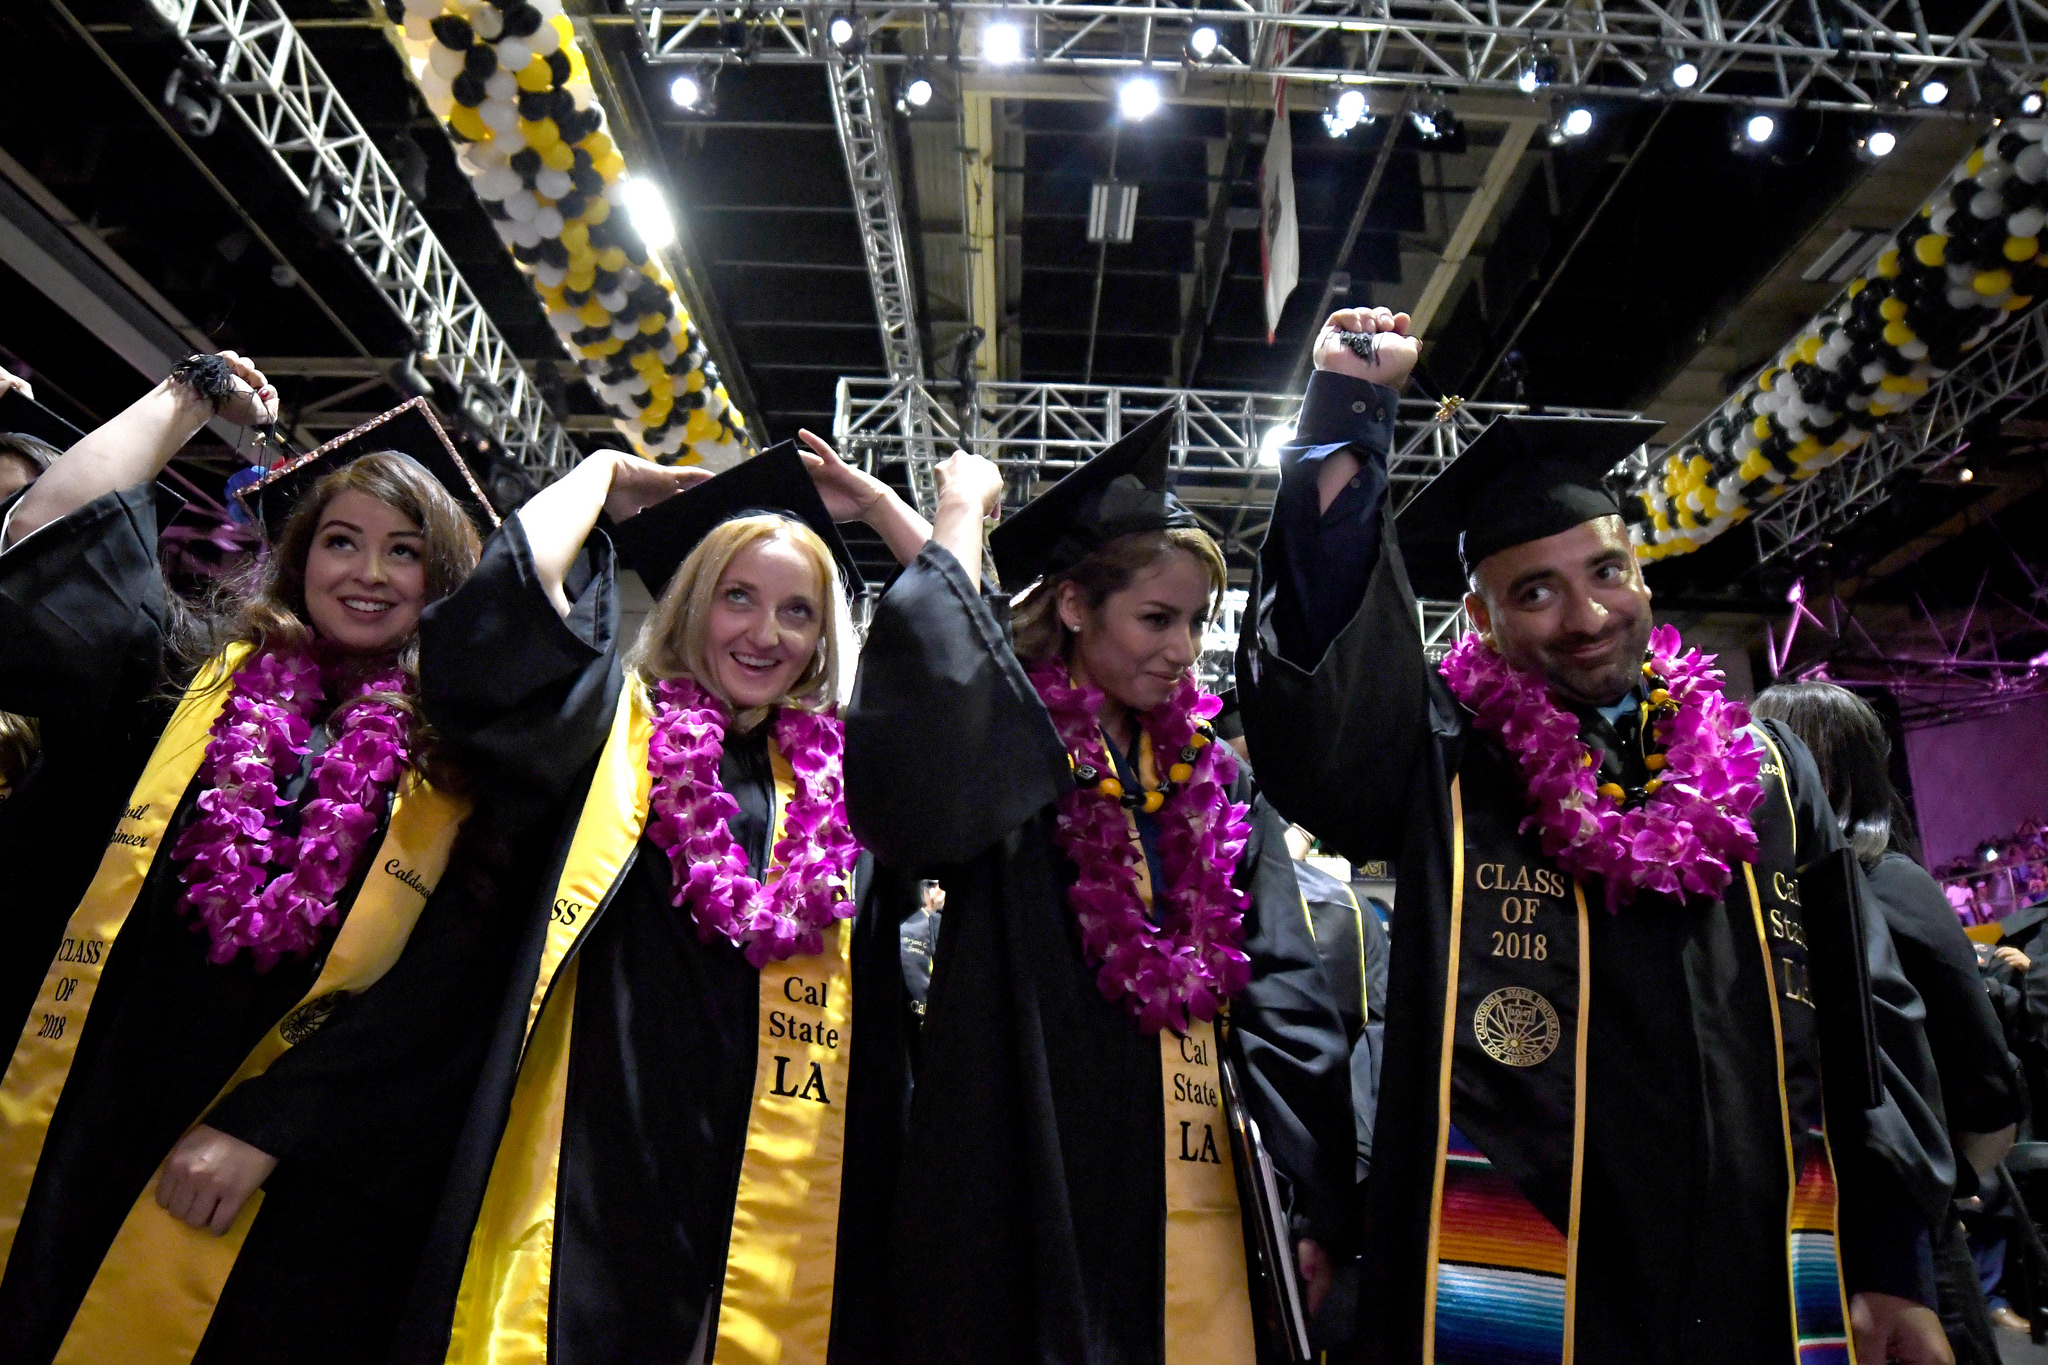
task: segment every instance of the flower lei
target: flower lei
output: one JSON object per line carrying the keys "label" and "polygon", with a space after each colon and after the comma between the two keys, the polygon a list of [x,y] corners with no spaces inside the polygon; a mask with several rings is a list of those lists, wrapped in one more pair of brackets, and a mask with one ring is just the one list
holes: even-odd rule
{"label": "flower lei", "polygon": [[1542,679],[1515,670],[1473,632],[1462,637],[1439,667],[1455,696],[1473,713],[1477,727],[1497,737],[1519,764],[1532,812],[1519,828],[1540,830],[1543,850],[1577,876],[1603,879],[1610,913],[1646,890],[1673,896],[1719,896],[1731,880],[1733,863],[1754,860],[1758,842],[1748,816],[1762,798],[1759,752],[1743,732],[1750,720],[1746,708],[1721,693],[1722,673],[1696,650],[1683,652],[1677,630],[1664,625],[1653,631],[1644,670],[1652,709],[1648,730],[1664,751],[1648,758],[1654,775],[1638,790],[1626,793],[1616,784],[1596,785],[1597,770],[1591,751],[1579,737],[1579,720],[1553,703]]}
{"label": "flower lei", "polygon": [[[315,796],[303,809],[296,837],[281,835],[278,772],[307,753],[311,716],[327,694],[327,669],[307,651],[266,651],[244,664],[233,677],[223,709],[211,728],[201,771],[207,788],[195,799],[200,815],[181,835],[171,853],[183,861],[181,912],[195,917],[211,942],[208,960],[221,965],[248,949],[258,971],[266,971],[284,956],[306,954],[338,913],[335,902],[376,832],[387,795],[412,758],[408,717],[390,703],[363,701],[344,710],[331,746],[316,759],[309,780]],[[407,673],[393,665],[360,681],[355,695],[402,692],[411,687]]]}
{"label": "flower lei", "polygon": [[[1250,983],[1249,959],[1243,949],[1243,912],[1249,898],[1232,884],[1232,874],[1249,838],[1248,807],[1229,800],[1227,785],[1236,774],[1235,755],[1197,728],[1220,710],[1220,699],[1202,692],[1187,674],[1166,702],[1141,718],[1156,753],[1178,755],[1162,791],[1126,795],[1113,775],[1097,721],[1105,697],[1099,689],[1073,685],[1064,666],[1056,661],[1032,671],[1032,680],[1073,763],[1079,785],[1059,800],[1054,843],[1080,870],[1068,894],[1089,958],[1099,963],[1098,986],[1106,1000],[1124,1002],[1147,1033],[1213,1018],[1223,1002]],[[1126,821],[1126,808],[1159,813],[1161,860],[1172,885],[1158,901],[1162,925],[1153,927],[1138,896],[1137,860],[1143,855]]]}
{"label": "flower lei", "polygon": [[721,703],[692,679],[670,679],[653,685],[654,716],[648,763],[653,781],[646,834],[669,858],[674,886],[673,905],[690,907],[702,942],[719,936],[740,947],[756,970],[785,958],[822,952],[824,928],[856,913],[847,891],[859,850],[848,826],[842,791],[843,726],[835,715],[784,707],[776,713],[774,739],[796,774],[795,794],[783,813],[783,837],[774,844],[767,886],[748,875],[749,860],[729,831],[728,821],[740,805],[720,784],[719,769],[729,717]]}

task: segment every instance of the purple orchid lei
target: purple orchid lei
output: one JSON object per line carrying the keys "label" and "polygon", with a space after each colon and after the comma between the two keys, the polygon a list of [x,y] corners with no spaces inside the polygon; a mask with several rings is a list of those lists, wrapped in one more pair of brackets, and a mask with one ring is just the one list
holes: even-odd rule
{"label": "purple orchid lei", "polygon": [[1439,667],[1454,694],[1473,714],[1478,728],[1497,737],[1520,766],[1531,811],[1520,829],[1539,829],[1544,852],[1577,876],[1605,881],[1607,910],[1614,912],[1644,890],[1675,897],[1720,895],[1731,881],[1733,864],[1755,859],[1758,841],[1748,817],[1763,797],[1758,747],[1743,731],[1750,721],[1746,708],[1722,695],[1722,672],[1697,650],[1684,651],[1676,629],[1665,625],[1652,632],[1645,672],[1663,685],[1652,691],[1652,734],[1663,745],[1663,763],[1645,789],[1648,798],[1631,805],[1613,788],[1600,788],[1592,752],[1579,737],[1579,720],[1553,703],[1542,679],[1513,669],[1475,633],[1465,634]]}
{"label": "purple orchid lei", "polygon": [[[1198,733],[1198,724],[1219,712],[1221,700],[1200,690],[1191,675],[1184,675],[1172,696],[1141,719],[1156,755],[1180,755],[1187,770],[1158,811],[1161,859],[1171,885],[1159,900],[1160,928],[1149,922],[1139,896],[1136,865],[1142,855],[1119,800],[1086,783],[1059,798],[1054,843],[1080,871],[1068,894],[1089,958],[1099,963],[1098,986],[1106,1000],[1123,1002],[1147,1033],[1213,1018],[1225,1001],[1249,985],[1250,962],[1243,948],[1243,913],[1249,897],[1233,885],[1232,877],[1249,837],[1248,807],[1228,799],[1237,763],[1229,748]],[[1101,690],[1073,684],[1064,665],[1055,660],[1030,675],[1077,770],[1112,771],[1097,721],[1105,699]]]}
{"label": "purple orchid lei", "polygon": [[[336,903],[377,829],[385,799],[412,758],[408,717],[396,706],[368,700],[344,709],[333,742],[314,764],[309,780],[315,796],[304,808],[295,839],[279,833],[279,770],[307,753],[311,716],[327,694],[333,666],[324,669],[309,651],[265,652],[246,662],[233,677],[222,713],[212,725],[201,771],[207,788],[195,799],[200,814],[172,848],[186,889],[180,907],[210,939],[209,961],[222,965],[248,949],[258,971],[266,971],[284,956],[307,954],[339,912]],[[404,692],[411,684],[404,671],[392,665],[358,682],[355,695]]]}
{"label": "purple orchid lei", "polygon": [[843,727],[836,715],[783,707],[776,713],[774,739],[795,773],[795,794],[783,813],[783,836],[773,846],[767,886],[748,875],[748,858],[729,831],[728,821],[740,805],[720,784],[719,770],[729,718],[724,705],[692,679],[670,679],[653,685],[653,730],[647,759],[652,781],[646,836],[669,857],[674,887],[673,905],[690,907],[702,942],[720,937],[740,948],[757,971],[776,961],[823,951],[823,929],[857,911],[847,894],[859,849],[848,827],[842,788]]}

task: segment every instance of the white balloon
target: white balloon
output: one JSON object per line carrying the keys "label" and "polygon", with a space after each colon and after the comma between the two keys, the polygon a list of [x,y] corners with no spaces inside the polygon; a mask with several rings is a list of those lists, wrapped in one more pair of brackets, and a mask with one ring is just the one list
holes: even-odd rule
{"label": "white balloon", "polygon": [[451,80],[464,69],[464,54],[436,42],[431,45],[427,58],[429,67],[445,79]]}
{"label": "white balloon", "polygon": [[477,35],[486,41],[495,41],[501,35],[503,27],[503,16],[501,11],[491,4],[483,4],[475,7],[471,14],[470,22]]}
{"label": "white balloon", "polygon": [[507,165],[499,164],[483,171],[476,180],[477,193],[482,197],[503,200],[525,188],[521,177]]}
{"label": "white balloon", "polygon": [[626,340],[637,334],[637,320],[628,318],[615,321],[612,326],[611,330],[614,337],[621,340]]}
{"label": "white balloon", "polygon": [[[559,333],[565,336],[581,328],[580,320],[570,311],[555,311],[546,314],[548,322]],[[559,275],[566,274],[542,261],[535,268],[535,276],[544,286],[551,287],[559,283],[559,279],[548,280],[549,271]]]}
{"label": "white balloon", "polygon": [[485,81],[485,92],[490,99],[511,102],[516,106],[519,89],[514,75],[500,68]]}
{"label": "white balloon", "polygon": [[497,57],[502,68],[515,74],[523,69],[531,60],[533,54],[526,39],[508,37],[500,40],[496,46]]}
{"label": "white balloon", "polygon": [[2048,216],[2040,207],[2028,207],[2009,216],[2007,220],[2007,230],[2011,235],[2021,237],[2037,237],[2048,220]]}
{"label": "white balloon", "polygon": [[1875,387],[1889,373],[1881,363],[1874,361],[1863,366],[1860,372],[1860,376],[1864,385]]}
{"label": "white balloon", "polygon": [[1928,355],[1928,348],[1925,342],[1917,339],[1906,343],[1897,348],[1902,356],[1910,360],[1922,360]]}
{"label": "white balloon", "polygon": [[433,71],[429,70],[422,75],[420,82],[422,93],[436,117],[445,120],[451,116],[456,105],[449,82],[440,78]]}
{"label": "white balloon", "polygon": [[530,191],[522,189],[504,199],[505,210],[515,219],[523,222],[533,219],[540,207],[536,198]]}
{"label": "white balloon", "polygon": [[544,236],[550,238],[559,237],[564,227],[564,219],[559,210],[553,206],[542,206],[534,216],[533,223],[536,230]]}
{"label": "white balloon", "polygon": [[1951,307],[1960,310],[1975,307],[1982,297],[1973,288],[1966,285],[1955,285],[1947,291],[1947,300]]}
{"label": "white balloon", "polygon": [[546,238],[538,226],[536,219],[517,223],[516,228],[518,244],[529,249],[539,246]]}
{"label": "white balloon", "polygon": [[1995,164],[1987,157],[1986,165],[1981,169],[1975,178],[1982,189],[1995,191],[2001,188],[2013,175],[2012,169],[2001,162]]}
{"label": "white balloon", "polygon": [[1970,204],[1970,212],[1973,217],[1980,220],[1990,220],[2002,216],[2004,212],[2004,201],[2001,195],[1984,189],[1973,197]]}
{"label": "white balloon", "polygon": [[627,295],[624,290],[614,290],[604,293],[600,293],[595,296],[598,302],[609,311],[616,312],[625,306]]}
{"label": "white balloon", "polygon": [[665,366],[672,366],[678,357],[677,348],[671,343],[663,346],[656,351],[657,356]]}
{"label": "white balloon", "polygon": [[1953,211],[1952,203],[1945,202],[1931,215],[1929,224],[1931,231],[1936,235],[1947,235]]}
{"label": "white balloon", "polygon": [[509,133],[517,126],[518,114],[515,104],[505,100],[489,99],[479,106],[479,117],[486,126],[499,133]]}
{"label": "white balloon", "polygon": [[2048,152],[2036,143],[2027,147],[2018,154],[2013,163],[2014,173],[2027,183],[2039,183],[2048,172]]}
{"label": "white balloon", "polygon": [[402,27],[407,38],[416,43],[424,43],[432,40],[431,17],[423,12],[408,11]]}
{"label": "white balloon", "polygon": [[1958,262],[1949,262],[1944,269],[1951,284],[1968,285],[1973,282],[1977,271],[1977,266]]}
{"label": "white balloon", "polygon": [[[545,21],[563,12],[562,0],[530,0],[531,7],[537,11]],[[543,28],[551,28],[551,25],[544,23]]]}
{"label": "white balloon", "polygon": [[550,23],[544,23],[537,31],[525,40],[535,54],[545,57],[557,51],[560,45],[560,34]]}
{"label": "white balloon", "polygon": [[535,176],[535,188],[537,192],[553,199],[559,199],[567,195],[573,188],[573,181],[568,172],[544,169]]}

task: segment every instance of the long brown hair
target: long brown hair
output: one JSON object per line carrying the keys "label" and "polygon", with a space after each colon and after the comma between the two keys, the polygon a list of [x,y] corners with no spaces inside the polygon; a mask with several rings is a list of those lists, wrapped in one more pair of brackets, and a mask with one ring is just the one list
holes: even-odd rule
{"label": "long brown hair", "polygon": [[1106,599],[1130,586],[1138,574],[1178,549],[1194,556],[1207,572],[1211,587],[1204,621],[1213,614],[1228,581],[1225,562],[1212,537],[1198,528],[1173,528],[1129,534],[1113,540],[1070,568],[1045,577],[1017,603],[1013,620],[1015,654],[1028,665],[1056,657],[1069,657],[1074,639],[1057,614],[1061,586],[1073,583],[1090,612],[1098,610]]}
{"label": "long brown hair", "polygon": [[785,694],[766,707],[751,708],[735,717],[740,731],[753,729],[776,705],[820,712],[837,698],[840,663],[838,649],[844,603],[832,554],[818,534],[803,524],[769,512],[732,518],[716,526],[684,559],[646,619],[626,663],[645,682],[687,677],[716,693],[707,655],[708,624],[719,583],[734,559],[749,547],[776,539],[791,545],[811,564],[819,583],[821,633],[817,650]]}
{"label": "long brown hair", "polygon": [[[173,634],[173,650],[190,669],[233,643],[246,643],[255,652],[308,648],[316,638],[305,602],[305,571],[311,545],[329,503],[350,491],[368,494],[419,526],[428,604],[451,594],[475,567],[482,547],[476,527],[450,493],[418,462],[395,450],[365,454],[321,478],[291,512],[270,551],[215,595],[200,615],[188,616]],[[438,782],[453,775],[429,765],[439,755],[423,713],[410,695],[376,694],[376,699],[404,710],[412,724],[416,762]],[[406,640],[397,653],[398,664],[417,683],[418,645],[416,637]]]}

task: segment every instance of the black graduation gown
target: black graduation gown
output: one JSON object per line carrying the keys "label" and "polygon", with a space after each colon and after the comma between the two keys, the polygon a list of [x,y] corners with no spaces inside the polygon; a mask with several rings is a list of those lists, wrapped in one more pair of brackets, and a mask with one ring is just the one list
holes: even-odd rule
{"label": "black graduation gown", "polygon": [[[676,908],[667,855],[644,838],[576,950],[577,975],[558,1181],[548,1340],[552,1365],[632,1365],[687,1361],[701,1330],[713,1339],[756,1072],[760,975],[729,942],[703,943],[688,910]],[[510,985],[496,1016],[495,1037],[393,1360],[426,1363],[444,1359],[456,1295],[510,1104],[555,888],[623,683],[610,542],[597,534],[584,554],[594,587],[565,624],[540,589],[522,526],[511,518],[487,546],[479,569],[422,627],[423,658],[517,659],[519,667],[500,677],[487,668],[464,675],[465,693],[438,695],[451,728],[475,745],[494,748],[495,716],[538,706],[537,693],[559,698],[564,720],[558,749],[525,777],[566,796],[552,853],[519,902],[530,909]],[[881,1318],[870,1300],[883,1284],[882,1232],[906,1097],[905,1001],[897,957],[897,925],[915,901],[882,893],[863,858],[856,871],[852,960],[855,1006],[835,1293],[834,1362],[880,1360],[865,1332]],[[766,744],[772,720],[745,735],[729,733],[719,777],[741,809],[728,823],[758,878],[767,861],[775,789]]]}
{"label": "black graduation gown", "polygon": [[[224,965],[206,961],[208,941],[179,910],[178,859],[160,852],[106,961],[0,1286],[0,1359],[31,1365],[54,1353],[114,1234],[176,1140],[200,1119],[279,1159],[242,1252],[226,1282],[197,1360],[362,1362],[382,1350],[400,1303],[486,1039],[476,1022],[501,990],[510,936],[480,895],[462,840],[393,968],[370,988],[340,1003],[317,1031],[207,1109],[251,1049],[308,990],[368,872],[369,857],[340,897],[342,913],[313,954],[256,972],[247,953]],[[43,969],[178,693],[161,674],[168,598],[159,571],[149,485],[102,496],[0,556],[0,706],[41,717],[58,741],[53,761],[95,763],[92,799],[77,811],[49,856],[84,864],[55,866],[11,907]],[[167,851],[192,818],[201,781],[193,779],[159,846]],[[308,796],[303,770],[288,788],[291,821]],[[105,717],[111,732],[92,736],[95,717]]]}
{"label": "black graduation gown", "polygon": [[[1384,438],[1354,423],[1365,471],[1319,518],[1313,460],[1283,456],[1283,485],[1240,645],[1237,674],[1249,741],[1275,805],[1353,860],[1394,859],[1399,877],[1389,971],[1384,1063],[1368,1193],[1362,1341],[1375,1360],[1418,1361],[1438,1123],[1437,1102],[1452,877],[1452,778],[1465,764],[1469,805],[1478,771],[1519,800],[1518,777],[1504,751],[1480,735],[1423,654],[1416,607],[1384,500]],[[1588,887],[1592,1005],[1587,1062],[1587,1152],[1579,1245],[1576,1356],[1581,1365],[1792,1360],[1786,1280],[1785,1138],[1777,1094],[1777,1049],[1767,1009],[1740,1009],[1713,997],[1715,983],[1736,981],[1757,952],[1748,908],[1644,897],[1614,916],[1604,912],[1597,883]],[[1886,1097],[1852,1132],[1832,1131],[1847,1290],[1878,1290],[1932,1302],[1926,1225],[1945,1209],[1952,1170],[1918,1003],[1873,909],[1865,922]],[[1840,835],[1809,755],[1787,732],[1774,728],[1796,814],[1760,807],[1757,820],[1791,819],[1803,860],[1840,846]],[[1302,443],[1313,452],[1342,448],[1349,434],[1331,414],[1371,409],[1370,386],[1317,374],[1303,408]],[[1275,622],[1347,619],[1310,671],[1283,657]],[[1313,567],[1326,555],[1349,598],[1321,601]],[[1345,533],[1366,547],[1361,564],[1344,562]],[[1314,548],[1301,544],[1305,528],[1326,538]]]}
{"label": "black graduation gown", "polygon": [[[1159,1045],[1119,1004],[1103,999],[1065,895],[1077,872],[1052,843],[1055,802],[1072,782],[1068,757],[1009,643],[1006,608],[977,594],[949,552],[929,544],[880,601],[867,640],[847,720],[847,796],[854,832],[886,867],[940,881],[948,893],[924,1021],[895,1227],[895,1361],[1069,1362],[1073,1365],[1158,1365],[1162,1351],[1164,1190]],[[1279,1171],[1292,1188],[1296,1226],[1342,1256],[1356,1243],[1348,1215],[1352,1157],[1345,1040],[1315,955],[1279,822],[1241,770],[1232,797],[1254,805],[1253,831],[1235,880],[1253,896],[1243,922],[1254,982],[1230,1007],[1250,1105]]]}

